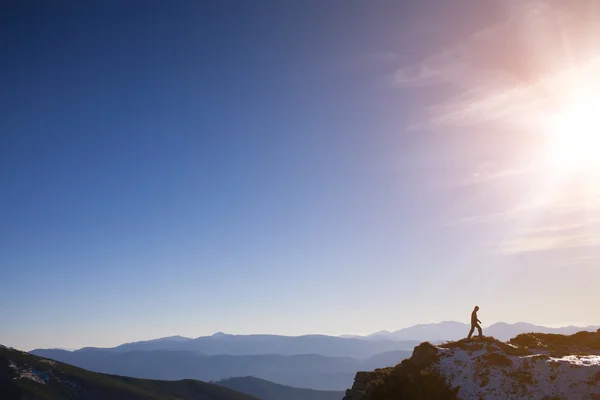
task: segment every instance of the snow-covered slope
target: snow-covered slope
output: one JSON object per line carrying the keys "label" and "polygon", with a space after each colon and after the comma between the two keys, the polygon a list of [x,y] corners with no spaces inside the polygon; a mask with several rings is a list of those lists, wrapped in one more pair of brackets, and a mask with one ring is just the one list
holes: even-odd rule
{"label": "snow-covered slope", "polygon": [[600,331],[594,332],[580,332],[570,336],[538,333],[520,335],[505,343],[490,337],[450,342],[439,346],[423,343],[416,347],[411,358],[392,368],[357,374],[353,388],[347,391],[345,400],[385,400],[394,398],[413,399],[438,398],[468,400],[514,400],[537,399],[541,400],[576,399],[600,399]]}
{"label": "snow-covered slope", "polygon": [[458,398],[467,400],[483,398],[489,400],[557,398],[566,399],[597,399],[600,394],[600,355],[595,354],[569,355],[553,357],[552,352],[540,349],[519,355],[521,349],[515,346],[512,351],[497,341],[465,341],[459,346],[450,346],[446,348],[438,348],[439,359],[434,366],[452,387],[459,387]]}

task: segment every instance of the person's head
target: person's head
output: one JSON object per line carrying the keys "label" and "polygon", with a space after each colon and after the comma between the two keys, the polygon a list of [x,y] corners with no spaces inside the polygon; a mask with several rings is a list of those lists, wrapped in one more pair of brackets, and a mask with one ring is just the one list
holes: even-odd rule
{"label": "person's head", "polygon": [[474,310],[477,311],[479,310],[479,307],[477,306],[475,306]]}

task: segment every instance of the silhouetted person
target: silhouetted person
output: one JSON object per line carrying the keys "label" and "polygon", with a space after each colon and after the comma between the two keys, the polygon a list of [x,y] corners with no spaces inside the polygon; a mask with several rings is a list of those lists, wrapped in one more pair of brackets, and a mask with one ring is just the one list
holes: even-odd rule
{"label": "silhouetted person", "polygon": [[477,318],[477,312],[479,309],[478,305],[477,307],[476,305],[471,315],[471,328],[468,337],[470,339],[476,327],[478,329],[478,333],[479,337],[482,337],[482,329],[480,325],[478,324],[482,322]]}

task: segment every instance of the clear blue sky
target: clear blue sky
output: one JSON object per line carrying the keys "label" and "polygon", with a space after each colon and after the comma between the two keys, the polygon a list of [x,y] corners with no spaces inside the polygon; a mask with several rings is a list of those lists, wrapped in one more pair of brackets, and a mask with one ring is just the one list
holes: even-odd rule
{"label": "clear blue sky", "polygon": [[10,1],[0,6],[0,110],[0,343],[21,348],[103,346],[176,334],[195,337],[221,331],[230,333],[325,334],[364,333],[450,319],[466,321],[475,302],[485,323],[523,321],[550,325],[598,323],[600,219],[600,172],[587,164],[569,170],[558,168],[546,131],[538,124],[577,84],[571,74],[598,84],[598,8],[584,0],[569,3],[460,0],[249,2],[141,1]]}

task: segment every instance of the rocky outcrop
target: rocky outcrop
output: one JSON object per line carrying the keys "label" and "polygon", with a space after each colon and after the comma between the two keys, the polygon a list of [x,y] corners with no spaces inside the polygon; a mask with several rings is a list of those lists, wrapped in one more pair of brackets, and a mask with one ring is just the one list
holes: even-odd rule
{"label": "rocky outcrop", "polygon": [[[357,373],[352,388],[347,390],[344,400],[368,400],[371,396],[371,392],[378,386],[384,384],[386,380],[400,365],[394,369],[394,367],[379,369],[369,372],[362,371]],[[425,341],[415,348],[409,362],[404,364],[410,364],[411,368],[426,368],[432,364],[438,358],[438,348]]]}
{"label": "rocky outcrop", "polygon": [[375,384],[379,381],[383,381],[389,374],[392,368],[386,368],[384,369],[378,369],[374,371],[368,372],[365,371],[357,372],[352,388],[347,390],[345,396],[342,400],[364,400],[367,396],[367,390],[369,386]]}
{"label": "rocky outcrop", "polygon": [[424,368],[430,365],[435,361],[438,356],[438,348],[427,342],[422,343],[414,349],[412,357],[410,359],[415,366],[419,367]]}
{"label": "rocky outcrop", "polygon": [[580,332],[570,336],[547,334],[522,334],[506,343],[492,338],[480,338],[449,343],[439,346],[423,343],[415,348],[412,357],[393,368],[388,368],[371,372],[361,372],[356,375],[353,387],[346,392],[345,400],[439,399],[485,400],[565,399],[600,400],[600,331],[594,332]]}

